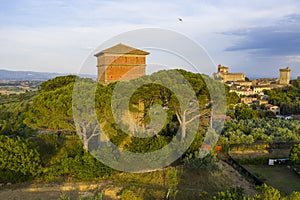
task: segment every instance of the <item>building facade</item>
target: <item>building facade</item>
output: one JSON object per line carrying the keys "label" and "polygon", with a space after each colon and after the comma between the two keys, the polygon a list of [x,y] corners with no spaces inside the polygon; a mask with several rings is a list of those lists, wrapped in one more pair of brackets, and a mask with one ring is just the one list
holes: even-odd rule
{"label": "building facade", "polygon": [[229,73],[228,68],[228,67],[223,66],[219,64],[218,67],[218,72],[214,74],[214,77],[217,79],[221,79],[223,83],[229,82],[244,81],[245,81],[245,74],[243,73]]}
{"label": "building facade", "polygon": [[124,81],[138,78],[145,75],[146,57],[150,53],[145,51],[138,49],[122,44],[118,44],[110,48],[103,50],[95,55],[97,58],[97,63],[98,81],[103,84],[107,84],[116,81],[122,80]]}
{"label": "building facade", "polygon": [[255,85],[257,86],[252,86],[252,87],[254,94],[262,94],[264,90],[269,90],[274,89],[270,86],[272,85]]}

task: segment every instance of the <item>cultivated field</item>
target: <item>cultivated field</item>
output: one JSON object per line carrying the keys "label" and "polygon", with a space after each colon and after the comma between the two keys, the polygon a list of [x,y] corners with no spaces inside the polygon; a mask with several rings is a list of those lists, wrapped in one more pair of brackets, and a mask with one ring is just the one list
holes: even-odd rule
{"label": "cultivated field", "polygon": [[285,166],[281,166],[277,165],[278,166],[258,165],[244,165],[244,167],[255,175],[261,180],[274,187],[278,189],[282,192],[288,194],[292,193],[294,191],[300,191],[300,176],[296,174],[296,173],[289,169]]}

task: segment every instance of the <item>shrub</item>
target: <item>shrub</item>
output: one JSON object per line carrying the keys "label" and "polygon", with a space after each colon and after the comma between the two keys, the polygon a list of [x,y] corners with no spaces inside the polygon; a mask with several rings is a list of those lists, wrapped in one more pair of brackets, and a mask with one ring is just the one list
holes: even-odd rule
{"label": "shrub", "polygon": [[35,177],[35,176],[39,175],[41,167],[41,161],[40,156],[36,149],[34,149],[29,141],[25,139],[19,137],[15,138],[10,138],[7,136],[0,136],[0,175],[1,173],[0,180],[2,182],[16,182],[23,181],[29,178]]}
{"label": "shrub", "polygon": [[191,155],[186,157],[184,160],[184,163],[185,167],[190,168],[188,169],[194,170],[199,172],[202,170],[206,170],[210,172],[214,172],[214,171],[218,170],[218,167],[216,163],[216,159],[214,155],[210,154],[209,154],[202,158],[199,158],[197,155],[194,159]]}
{"label": "shrub", "polygon": [[295,145],[294,145],[290,152],[289,158],[293,164],[297,164],[300,163],[300,143]]}

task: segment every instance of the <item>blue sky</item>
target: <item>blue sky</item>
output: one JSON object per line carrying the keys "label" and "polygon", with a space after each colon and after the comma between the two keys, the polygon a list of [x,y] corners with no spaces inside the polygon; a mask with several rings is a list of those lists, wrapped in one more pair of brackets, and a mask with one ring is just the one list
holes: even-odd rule
{"label": "blue sky", "polygon": [[[159,28],[171,30],[185,35],[204,47],[216,65],[220,63],[229,67],[232,72],[244,72],[249,76],[257,75],[271,77],[279,77],[279,68],[289,66],[292,70],[292,76],[300,76],[300,2],[296,0],[219,0],[211,1],[207,0],[165,1],[154,0],[150,1],[132,0],[76,0],[72,1],[54,0],[50,1],[32,0],[2,0],[0,8],[0,68],[4,69],[75,73],[79,71],[82,64],[86,58],[91,52],[105,41],[123,32],[144,28]],[[95,65],[85,72],[92,74],[96,72]],[[182,23],[177,18],[183,18]]]}

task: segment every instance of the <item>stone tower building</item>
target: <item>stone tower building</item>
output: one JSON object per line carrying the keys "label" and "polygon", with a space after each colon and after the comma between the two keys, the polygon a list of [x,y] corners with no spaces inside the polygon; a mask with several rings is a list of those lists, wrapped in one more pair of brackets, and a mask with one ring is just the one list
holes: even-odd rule
{"label": "stone tower building", "polygon": [[288,85],[290,81],[290,73],[291,69],[288,67],[287,68],[281,69],[280,70],[280,75],[279,84],[284,85]]}
{"label": "stone tower building", "polygon": [[219,64],[218,67],[218,72],[220,72],[224,74],[224,75],[228,75],[228,67],[223,66]]}
{"label": "stone tower building", "polygon": [[145,75],[146,57],[149,53],[145,51],[128,46],[120,43],[110,48],[104,50],[94,55],[97,57],[98,79],[99,82],[105,84],[116,81],[121,80],[129,80],[141,77],[141,76]]}
{"label": "stone tower building", "polygon": [[228,81],[232,82],[239,81],[245,81],[245,74],[243,73],[229,73],[228,67],[223,66],[219,64],[218,67],[218,72],[213,74],[216,79],[221,79],[223,83],[226,83]]}

